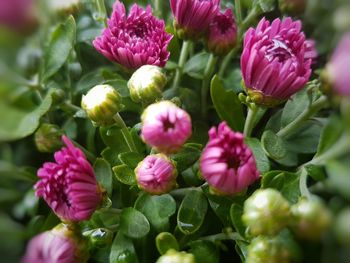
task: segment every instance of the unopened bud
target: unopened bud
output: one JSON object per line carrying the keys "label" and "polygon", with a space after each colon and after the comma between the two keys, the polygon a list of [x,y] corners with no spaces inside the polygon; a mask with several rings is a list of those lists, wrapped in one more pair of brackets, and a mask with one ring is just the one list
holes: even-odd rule
{"label": "unopened bud", "polygon": [[63,132],[58,126],[51,124],[43,123],[36,132],[34,136],[35,142],[37,149],[41,152],[51,153],[56,151],[62,147],[62,142],[61,138],[63,134]]}
{"label": "unopened bud", "polygon": [[102,248],[111,244],[113,240],[113,232],[110,231],[110,230],[103,228],[99,228],[97,229],[90,230],[88,231],[83,233],[84,236],[89,237],[91,245],[98,248]]}
{"label": "unopened bud", "polygon": [[188,253],[182,252],[178,252],[174,250],[169,250],[167,253],[159,258],[156,263],[195,263],[195,259],[193,255]]}

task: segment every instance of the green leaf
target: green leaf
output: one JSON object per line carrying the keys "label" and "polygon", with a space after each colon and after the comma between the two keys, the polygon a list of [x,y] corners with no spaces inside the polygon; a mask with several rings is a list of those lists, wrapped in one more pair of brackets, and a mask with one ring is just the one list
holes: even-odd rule
{"label": "green leaf", "polygon": [[65,22],[65,23],[58,26],[53,32],[47,48],[45,50],[43,63],[41,71],[41,78],[44,83],[47,80],[57,72],[61,68],[68,58],[73,48],[76,36],[76,25],[73,16],[70,16]]}
{"label": "green leaf", "polygon": [[324,181],[322,180],[326,179],[326,175],[324,167],[322,166],[314,165],[310,164],[305,167],[305,168],[308,174],[308,176],[312,177],[315,181]]}
{"label": "green leaf", "polygon": [[230,215],[232,223],[232,224],[237,232],[243,237],[245,236],[246,227],[245,226],[242,221],[243,207],[240,205],[236,204],[232,204],[232,205],[230,209]]}
{"label": "green leaf", "polygon": [[329,161],[326,165],[326,170],[328,174],[328,180],[329,186],[333,188],[335,190],[342,196],[348,200],[350,200],[350,175],[349,173],[350,169],[350,165],[347,163],[343,163],[339,161]]}
{"label": "green leaf", "polygon": [[195,257],[196,262],[205,263],[216,263],[220,262],[220,254],[218,249],[216,245],[212,242],[205,240],[198,240],[190,243],[190,248],[189,252],[193,254]]}
{"label": "green leaf", "polygon": [[245,138],[245,141],[246,143],[252,151],[254,155],[256,161],[257,167],[260,173],[262,174],[270,170],[270,164],[268,159],[263,149],[259,140],[255,138]]}
{"label": "green leaf", "polygon": [[238,131],[242,131],[244,126],[244,117],[243,112],[242,105],[237,96],[232,90],[226,91],[219,77],[215,75],[211,82],[211,86],[210,91],[212,100],[217,113],[222,120],[227,122],[227,123],[233,130]]}
{"label": "green leaf", "polygon": [[175,237],[170,233],[166,232],[161,232],[163,233],[158,234],[156,238],[156,245],[158,252],[162,255],[166,253],[169,249],[173,249],[174,250],[179,251],[179,245]]}
{"label": "green leaf", "polygon": [[122,153],[118,156],[121,162],[129,167],[129,168],[134,169],[136,168],[140,161],[141,162],[144,158],[144,156],[138,153],[132,152],[124,152],[126,153]]}
{"label": "green leaf", "polygon": [[38,127],[40,123],[40,118],[48,112],[52,104],[52,95],[55,90],[50,90],[40,105],[30,112],[29,113],[6,104],[7,103],[0,103],[0,117],[1,121],[0,130],[0,142],[18,140],[26,137],[32,134]]}
{"label": "green leaf", "polygon": [[306,89],[304,89],[294,95],[286,104],[283,110],[283,112],[281,118],[281,124],[282,128],[286,126],[293,121],[302,113],[309,107],[310,102]]}
{"label": "green leaf", "polygon": [[157,196],[152,196],[144,192],[136,201],[134,207],[145,215],[149,221],[151,225],[157,232],[166,231],[169,226],[169,219],[176,211],[176,203],[174,199],[168,194]]}
{"label": "green leaf", "polygon": [[273,11],[274,10],[276,5],[276,1],[274,0],[257,0],[257,2],[259,5],[261,9],[264,13]]}
{"label": "green leaf", "polygon": [[115,238],[111,247],[111,250],[109,258],[109,262],[112,263],[138,263],[138,261],[133,243],[130,239],[124,236],[122,232],[118,232],[118,233]]}
{"label": "green leaf", "polygon": [[121,183],[132,186],[135,185],[136,185],[136,181],[135,174],[133,169],[129,168],[129,166],[128,166],[124,164],[120,165],[113,167],[113,171],[116,177]]}
{"label": "green leaf", "polygon": [[185,73],[192,77],[196,79],[203,79],[203,74],[209,58],[209,54],[205,52],[201,52],[201,53],[195,55],[189,59],[186,63],[184,67],[184,73]]}
{"label": "green leaf", "polygon": [[278,159],[282,159],[286,154],[286,150],[283,139],[277,136],[276,134],[269,130],[268,130],[263,133],[261,140],[262,146],[265,151],[268,155],[271,158],[275,160]]}
{"label": "green leaf", "polygon": [[96,211],[93,215],[89,222],[90,228],[99,228],[103,227],[108,229],[112,231],[116,231],[118,228],[120,220],[121,212],[119,209],[109,208],[104,208]]}
{"label": "green leaf", "polygon": [[126,143],[122,133],[120,129],[116,126],[115,125],[113,126],[100,128],[100,134],[102,139],[106,146],[110,147],[116,155],[129,151],[129,149]]}
{"label": "green leaf", "polygon": [[171,159],[175,161],[178,172],[180,173],[190,167],[199,159],[201,152],[198,148],[192,146],[187,144],[182,148],[180,152],[171,156]]}
{"label": "green leaf", "polygon": [[205,196],[202,192],[197,190],[193,190],[186,195],[181,204],[178,212],[177,219],[177,224],[181,232],[187,235],[195,233],[199,229],[203,222],[207,211],[208,204]]}
{"label": "green leaf", "polygon": [[138,239],[143,237],[147,235],[150,230],[150,225],[147,219],[144,214],[135,209],[130,207],[130,208],[123,209],[121,216],[120,225],[120,231],[126,235],[127,237]]}
{"label": "green leaf", "polygon": [[113,188],[112,181],[112,172],[110,164],[105,160],[101,158],[97,158],[97,159],[94,164],[94,169],[97,181],[100,183],[107,192],[110,197],[112,194],[112,186]]}

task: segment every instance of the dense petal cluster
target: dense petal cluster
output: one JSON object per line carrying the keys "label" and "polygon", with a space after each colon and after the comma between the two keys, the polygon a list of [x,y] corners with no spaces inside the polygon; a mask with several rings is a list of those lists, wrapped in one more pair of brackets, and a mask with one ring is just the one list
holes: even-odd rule
{"label": "dense petal cluster", "polygon": [[244,137],[241,133],[232,131],[225,122],[222,122],[217,129],[214,126],[209,132],[209,141],[208,143],[203,151],[200,161],[200,169],[203,176],[208,183],[218,194],[231,195],[242,191],[259,178],[259,173],[257,169],[255,159],[252,152],[244,142]]}
{"label": "dense petal cluster", "polygon": [[207,29],[212,20],[219,10],[220,0],[170,0],[171,9],[175,19],[174,23],[177,30],[179,36],[184,39],[191,38],[195,38],[204,33]]}
{"label": "dense petal cluster", "polygon": [[235,19],[232,11],[229,7],[223,12],[218,12],[210,24],[209,27],[207,39],[207,45],[209,50],[213,53],[217,55],[224,55],[228,53],[236,44],[237,38],[237,27]]}
{"label": "dense petal cluster", "polygon": [[149,145],[164,153],[173,153],[179,150],[181,147],[192,134],[192,123],[189,114],[169,101],[162,101],[151,105],[146,108],[141,117],[142,121],[142,128],[141,135],[144,141]]}
{"label": "dense petal cluster", "polygon": [[102,196],[100,188],[96,180],[93,169],[83,153],[80,149],[75,147],[71,141],[67,137],[63,136],[63,140],[67,147],[64,147],[59,151],[54,154],[56,163],[50,162],[44,163],[43,167],[38,170],[38,177],[41,179],[35,184],[36,195],[43,198],[55,213],[64,221],[79,221],[89,219],[98,206],[101,202]]}
{"label": "dense petal cluster", "polygon": [[312,60],[309,53],[310,49],[310,42],[306,41],[304,33],[301,30],[301,21],[294,21],[290,18],[286,18],[282,20],[276,18],[271,24],[264,17],[259,23],[256,29],[250,28],[245,35],[244,40],[244,49],[241,58],[241,68],[244,82],[248,92],[256,103],[261,104],[269,105],[286,100],[295,93],[304,87],[310,77]]}
{"label": "dense petal cluster", "polygon": [[350,64],[350,32],[348,32],[342,38],[332,56],[330,61],[327,66],[326,72],[328,80],[337,94],[345,96],[350,96],[350,76],[349,72]]}
{"label": "dense petal cluster", "polygon": [[108,27],[103,31],[102,35],[96,38],[93,42],[94,47],[102,54],[110,60],[120,64],[127,68],[136,69],[144,65],[154,65],[162,67],[166,65],[169,55],[167,48],[172,36],[165,31],[165,26],[164,21],[158,19],[152,15],[152,8],[149,6],[144,10],[135,3],[131,8],[129,15],[127,15],[124,4],[117,0],[114,6],[112,15],[108,22]]}
{"label": "dense petal cluster", "polygon": [[167,157],[163,154],[157,154],[155,155],[149,155],[141,162],[139,164],[135,170],[136,177],[139,187],[145,191],[152,194],[163,194],[168,192],[176,186],[176,180],[177,172],[174,162]]}

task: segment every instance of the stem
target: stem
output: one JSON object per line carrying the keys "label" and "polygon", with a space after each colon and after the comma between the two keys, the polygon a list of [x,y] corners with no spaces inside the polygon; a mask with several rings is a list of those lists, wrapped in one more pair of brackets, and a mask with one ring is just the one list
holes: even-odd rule
{"label": "stem", "polygon": [[96,4],[98,13],[100,17],[98,19],[103,21],[103,22],[106,28],[108,26],[107,21],[107,13],[104,0],[96,0]]}
{"label": "stem", "polygon": [[126,142],[131,152],[138,152],[133,140],[132,136],[130,132],[125,123],[119,114],[118,112],[114,117],[114,119],[119,126],[121,127],[121,131]]}
{"label": "stem", "polygon": [[204,118],[206,117],[207,109],[208,91],[210,84],[210,80],[216,65],[217,59],[213,54],[210,54],[210,56],[206,67],[204,72],[204,76],[202,84],[201,95],[202,115],[203,119]]}
{"label": "stem", "polygon": [[155,15],[158,17],[161,17],[162,11],[162,0],[154,0]]}
{"label": "stem", "polygon": [[191,45],[192,44],[188,41],[183,41],[183,45],[182,46],[179,60],[178,65],[178,69],[177,67],[176,73],[173,84],[172,88],[174,92],[178,90],[181,79],[183,73],[183,69],[187,59],[189,53],[189,49]]}
{"label": "stem", "polygon": [[235,0],[236,17],[236,20],[239,27],[240,27],[240,26],[242,22],[242,15],[241,0]]}
{"label": "stem", "polygon": [[253,129],[257,121],[255,120],[258,112],[258,108],[256,107],[248,107],[248,112],[244,127],[244,133],[245,137],[250,137]]}
{"label": "stem", "polygon": [[301,114],[292,122],[290,123],[282,129],[277,133],[277,136],[282,137],[286,137],[296,131],[300,126],[303,122],[307,120],[323,108],[327,106],[328,104],[328,99],[326,96],[322,96],[316,101],[311,105]]}
{"label": "stem", "polygon": [[237,233],[234,232],[230,233],[221,233],[213,235],[207,236],[200,238],[200,240],[206,240],[214,242],[216,241],[225,240],[239,240],[243,241],[244,239]]}
{"label": "stem", "polygon": [[233,57],[235,54],[237,50],[236,48],[234,49],[232,49],[224,58],[221,64],[218,75],[221,78],[223,78],[227,67],[230,61]]}
{"label": "stem", "polygon": [[260,13],[258,7],[254,7],[248,14],[242,23],[241,30],[241,32],[245,32],[246,30],[253,22]]}
{"label": "stem", "polygon": [[306,170],[307,169],[302,169],[302,170],[299,181],[299,187],[301,195],[307,198],[307,199],[311,199],[311,194],[309,190],[308,189],[307,184],[307,180],[308,174]]}

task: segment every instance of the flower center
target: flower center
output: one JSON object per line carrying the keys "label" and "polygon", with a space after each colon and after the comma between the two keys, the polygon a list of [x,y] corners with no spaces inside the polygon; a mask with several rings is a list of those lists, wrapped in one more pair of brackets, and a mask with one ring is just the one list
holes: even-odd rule
{"label": "flower center", "polygon": [[283,62],[293,57],[295,57],[292,50],[288,47],[287,43],[277,39],[272,39],[272,42],[268,47],[266,51],[265,56],[269,61],[272,61],[276,59],[280,62]]}
{"label": "flower center", "polygon": [[215,18],[215,22],[217,26],[217,27],[220,31],[221,34],[225,34],[231,27],[232,26],[232,22],[224,15],[220,15]]}
{"label": "flower center", "polygon": [[174,122],[173,124],[169,119],[165,119],[163,122],[163,129],[166,133],[168,130],[171,130],[175,128]]}

